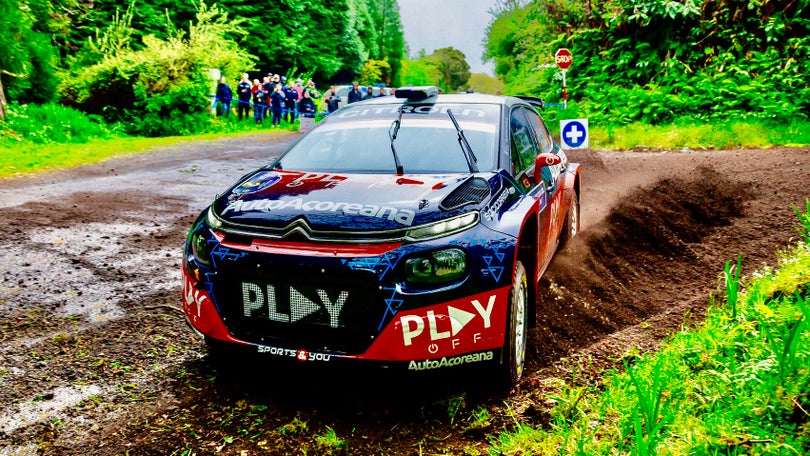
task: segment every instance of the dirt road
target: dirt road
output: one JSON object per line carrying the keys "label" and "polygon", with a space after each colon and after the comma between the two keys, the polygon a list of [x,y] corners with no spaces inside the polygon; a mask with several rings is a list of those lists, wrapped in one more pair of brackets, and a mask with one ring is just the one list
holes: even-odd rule
{"label": "dirt road", "polygon": [[495,396],[477,387],[476,373],[401,377],[381,371],[335,371],[233,364],[227,369],[211,363],[201,342],[187,329],[180,311],[180,258],[187,229],[200,210],[240,176],[280,153],[294,136],[259,136],[192,144],[61,172],[0,180],[0,454],[394,454],[486,452],[488,437],[511,425],[514,414],[531,423],[542,423],[546,380],[566,377],[576,368],[579,382],[599,382],[599,372],[630,351],[654,349],[661,339],[683,323],[699,322],[710,292],[718,287],[723,263],[744,254],[743,274],[776,262],[775,251],[798,237],[792,205],[803,207],[810,194],[810,149],[601,153],[587,150],[569,154],[583,165],[583,232],[567,250],[559,254],[543,280],[540,325],[531,332],[527,377],[509,396]]}

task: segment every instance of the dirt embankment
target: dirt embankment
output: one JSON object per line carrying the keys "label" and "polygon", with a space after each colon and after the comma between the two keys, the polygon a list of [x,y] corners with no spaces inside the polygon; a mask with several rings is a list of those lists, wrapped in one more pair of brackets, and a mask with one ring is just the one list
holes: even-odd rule
{"label": "dirt embankment", "polygon": [[[467,447],[486,451],[488,438],[511,424],[514,416],[535,424],[546,420],[544,387],[550,379],[565,378],[598,384],[600,371],[631,352],[653,350],[664,336],[686,324],[698,321],[719,281],[723,263],[744,254],[743,274],[775,261],[775,251],[798,236],[792,205],[803,205],[810,192],[810,149],[641,153],[571,152],[571,157],[583,164],[582,233],[556,259],[543,279],[538,327],[531,332],[526,380],[509,395],[496,397],[478,387],[478,372],[403,377],[380,371],[326,371],[234,364],[227,370],[211,364],[200,341],[186,329],[180,312],[179,262],[182,244],[191,221],[215,193],[283,148],[286,143],[255,137],[199,144],[49,175],[0,181],[0,280],[0,454],[181,454],[186,448],[197,454],[318,454],[322,453],[379,454],[458,453]],[[330,429],[347,442],[344,449],[328,438]],[[482,426],[472,417],[483,409],[489,417]]]}

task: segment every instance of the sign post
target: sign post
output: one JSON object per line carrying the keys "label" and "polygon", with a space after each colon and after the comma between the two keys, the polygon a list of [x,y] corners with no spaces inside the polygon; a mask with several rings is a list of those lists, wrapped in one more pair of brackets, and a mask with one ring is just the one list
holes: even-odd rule
{"label": "sign post", "polygon": [[571,66],[573,60],[571,52],[566,48],[559,48],[555,54],[555,61],[557,65],[562,71],[563,93],[563,109],[567,108],[567,96],[566,73],[567,69]]}

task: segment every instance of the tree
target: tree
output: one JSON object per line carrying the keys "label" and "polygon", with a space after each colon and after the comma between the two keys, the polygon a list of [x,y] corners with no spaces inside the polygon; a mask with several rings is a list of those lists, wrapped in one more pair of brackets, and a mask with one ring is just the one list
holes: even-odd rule
{"label": "tree", "polygon": [[358,80],[361,85],[373,85],[390,79],[390,73],[391,69],[387,61],[369,59],[362,67]]}
{"label": "tree", "polygon": [[366,0],[371,17],[376,25],[378,42],[372,48],[370,54],[372,59],[381,60],[386,60],[391,68],[391,80],[385,81],[388,85],[397,86],[401,85],[401,62],[405,55],[405,45],[398,4],[396,0]]}
{"label": "tree", "polygon": [[210,7],[200,2],[195,20],[185,30],[169,25],[166,40],[149,35],[143,39],[141,50],[103,43],[121,43],[117,34],[126,33],[128,21],[133,17],[132,10],[113,20],[109,28],[90,44],[105,55],[97,64],[79,69],[66,80],[61,91],[67,102],[77,105],[89,112],[104,115],[108,121],[123,121],[131,132],[151,136],[194,133],[204,126],[211,103],[209,98],[213,87],[210,70],[219,69],[224,74],[234,74],[253,66],[252,57],[245,53],[230,36],[245,33],[239,27],[239,21],[230,20],[227,14],[216,6]]}
{"label": "tree", "polygon": [[54,49],[50,41],[50,4],[45,0],[22,1],[18,0],[0,0],[0,15],[3,19],[0,23],[0,116],[4,117],[6,93],[9,99],[24,102],[37,102],[54,101],[54,95],[57,82],[55,74],[56,63]]}
{"label": "tree", "polygon": [[438,68],[434,59],[426,55],[424,50],[422,50],[418,59],[406,59],[402,61],[402,82],[409,85],[419,86],[428,85],[433,85],[437,86],[441,85],[442,79],[442,75]]}
{"label": "tree", "polygon": [[466,85],[471,76],[470,67],[463,52],[452,47],[437,49],[431,56],[437,68],[441,75],[441,86],[447,90],[454,91],[459,89]]}

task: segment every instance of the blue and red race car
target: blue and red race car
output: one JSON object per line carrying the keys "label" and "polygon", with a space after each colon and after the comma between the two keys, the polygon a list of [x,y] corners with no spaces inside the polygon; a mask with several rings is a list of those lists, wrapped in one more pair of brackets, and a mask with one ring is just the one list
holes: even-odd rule
{"label": "blue and red race car", "polygon": [[189,231],[183,262],[183,307],[189,323],[211,346],[240,346],[268,356],[323,363],[360,359],[416,372],[463,365],[488,365],[505,385],[515,385],[523,371],[528,328],[535,322],[538,281],[561,244],[579,232],[580,170],[554,142],[531,99],[473,94],[439,94],[435,87],[397,88],[396,95],[353,104],[334,112],[269,165],[246,175],[204,210]]}

